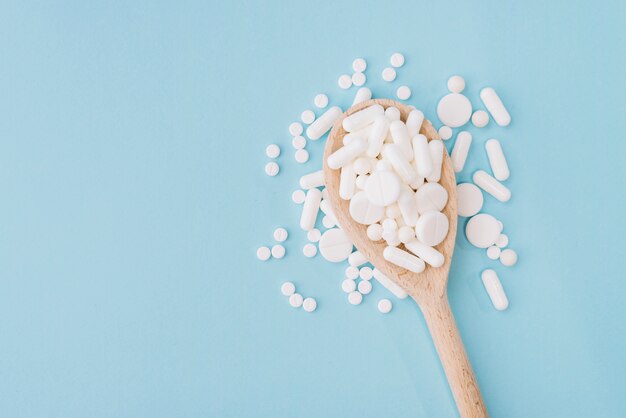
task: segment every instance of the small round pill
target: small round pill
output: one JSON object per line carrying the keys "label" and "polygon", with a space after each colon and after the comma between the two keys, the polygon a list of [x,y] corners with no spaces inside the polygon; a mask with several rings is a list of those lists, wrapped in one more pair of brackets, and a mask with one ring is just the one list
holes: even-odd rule
{"label": "small round pill", "polygon": [[500,248],[503,248],[507,246],[509,242],[509,239],[507,235],[505,234],[500,234],[500,235],[496,241],[495,245]]}
{"label": "small round pill", "polygon": [[360,72],[355,72],[352,76],[351,81],[352,79],[352,83],[356,86],[362,86],[364,85],[366,81],[366,77],[364,73]]}
{"label": "small round pill", "polygon": [[389,82],[393,81],[396,77],[396,72],[393,68],[389,67],[386,67],[382,72],[382,76],[383,80]]}
{"label": "small round pill", "polygon": [[518,260],[518,258],[517,254],[514,250],[510,249],[506,249],[501,251],[500,258],[500,262],[505,266],[512,266],[516,264]]}
{"label": "small round pill", "polygon": [[303,296],[297,293],[293,293],[295,294],[290,295],[289,299],[289,303],[292,307],[297,308],[299,308],[303,303]]}
{"label": "small round pill", "polygon": [[494,245],[501,232],[502,229],[497,219],[491,215],[483,213],[474,216],[467,222],[465,229],[466,237],[471,244],[479,248],[487,248]]}
{"label": "small round pill", "polygon": [[385,116],[391,121],[398,120],[402,119],[401,118],[400,110],[397,107],[393,106],[389,106],[385,111]]}
{"label": "small round pill", "polygon": [[293,202],[297,204],[302,204],[304,201],[306,197],[306,195],[304,191],[298,189],[293,192],[291,197]]}
{"label": "small round pill", "polygon": [[461,76],[455,75],[448,79],[447,84],[448,90],[453,93],[460,93],[464,90],[465,86],[465,81]]}
{"label": "small round pill", "polygon": [[496,260],[500,257],[501,253],[501,249],[498,247],[494,245],[487,248],[487,254],[488,258],[493,259],[491,260]]}
{"label": "small round pill", "polygon": [[298,149],[294,154],[296,162],[301,163],[301,164],[306,163],[309,159],[309,154],[307,150],[305,149]]}
{"label": "small round pill", "polygon": [[355,72],[360,72],[360,73],[364,72],[367,67],[367,63],[365,59],[361,58],[357,58],[352,62],[352,67]]}
{"label": "small round pill", "polygon": [[278,242],[284,242],[288,237],[288,233],[286,229],[282,227],[281,227],[274,229],[273,235],[274,239]]}
{"label": "small round pill", "polygon": [[317,303],[315,299],[309,297],[309,298],[304,299],[302,306],[304,311],[309,312],[309,313],[315,311],[317,306]]}
{"label": "small round pill", "polygon": [[476,110],[472,115],[471,120],[474,126],[481,128],[487,125],[489,121],[489,116],[487,112],[483,110]]}
{"label": "small round pill", "polygon": [[392,302],[388,299],[381,299],[378,303],[378,308],[379,312],[385,314],[389,313],[392,309]]}
{"label": "small round pill", "polygon": [[329,101],[327,95],[321,93],[316,95],[314,99],[314,103],[317,108],[325,108],[328,104]]}
{"label": "small round pill", "polygon": [[397,97],[401,100],[406,100],[410,98],[411,96],[411,90],[408,86],[404,85],[398,88],[396,92]]}
{"label": "small round pill", "polygon": [[338,80],[338,84],[341,89],[347,89],[351,87],[352,85],[352,79],[349,75],[345,74],[340,76]]}
{"label": "small round pill", "polygon": [[383,228],[382,225],[378,224],[379,223],[376,223],[369,225],[367,229],[367,235],[370,240],[374,241],[378,241],[382,239]]}
{"label": "small round pill", "polygon": [[363,157],[359,157],[361,158],[358,158],[354,161],[353,166],[354,172],[358,175],[363,175],[368,174],[371,170],[371,163],[369,158]]}
{"label": "small round pill", "polygon": [[405,226],[400,227],[398,231],[398,237],[400,241],[401,242],[405,244],[415,239],[415,233],[413,228],[405,225]]}
{"label": "small round pill", "polygon": [[373,276],[373,271],[371,267],[365,266],[366,267],[362,267],[359,271],[359,276],[362,280],[369,281]]}
{"label": "small round pill", "polygon": [[438,133],[441,139],[444,140],[449,140],[452,136],[453,132],[451,127],[445,125],[440,128],[439,127]]}
{"label": "small round pill", "polygon": [[359,305],[362,301],[363,298],[361,293],[357,291],[353,291],[349,293],[348,298],[349,303],[353,305]]}
{"label": "small round pill", "polygon": [[271,255],[271,253],[270,249],[266,246],[262,246],[257,249],[257,250],[256,254],[258,259],[262,261],[265,261],[269,259]]}
{"label": "small round pill", "polygon": [[359,270],[357,267],[353,266],[348,266],[345,271],[345,276],[346,278],[354,280],[358,278],[359,276]]}
{"label": "small round pill", "polygon": [[284,257],[286,251],[284,247],[285,246],[279,245],[281,244],[277,244],[272,247],[271,251],[272,257],[277,258],[275,259],[280,259]]}
{"label": "small round pill", "polygon": [[295,293],[295,285],[291,282],[284,282],[281,286],[281,293],[285,296],[290,296]]}
{"label": "small round pill", "polygon": [[302,149],[306,146],[306,139],[302,136],[297,136],[292,139],[292,145],[295,150]]}
{"label": "small round pill", "polygon": [[289,125],[289,132],[293,137],[298,136],[302,134],[303,132],[303,126],[298,122],[294,122]]}
{"label": "small round pill", "polygon": [[336,226],[336,224],[335,220],[331,217],[327,215],[322,218],[322,223],[324,227],[328,229],[332,228]]}
{"label": "small round pill", "polygon": [[401,216],[401,212],[397,203],[393,204],[385,207],[385,216],[388,218],[393,218],[393,219],[397,218]]}
{"label": "small round pill", "polygon": [[266,147],[266,153],[267,157],[274,159],[278,157],[280,154],[280,149],[278,145],[274,144],[271,144]]}
{"label": "small round pill", "polygon": [[267,175],[272,177],[275,176],[279,173],[280,169],[279,165],[275,162],[270,162],[265,165],[265,172]]}
{"label": "small round pill", "polygon": [[307,239],[311,242],[318,242],[321,237],[321,233],[319,229],[315,228],[307,232]]}
{"label": "small round pill", "polygon": [[476,215],[482,208],[484,199],[482,193],[478,187],[472,183],[462,183],[457,185],[457,194],[458,216],[465,217],[470,217]]}
{"label": "small round pill", "polygon": [[303,249],[303,253],[305,257],[310,258],[314,257],[317,253],[317,248],[314,244],[310,243],[308,243],[304,245]]}
{"label": "small round pill", "polygon": [[357,286],[355,281],[351,279],[346,279],[342,281],[342,290],[346,293],[350,293],[354,291],[355,291]]}
{"label": "small round pill", "polygon": [[405,58],[403,54],[399,53],[395,53],[391,55],[390,60],[390,64],[394,67],[398,68],[403,66],[405,62]]}
{"label": "small round pill", "polygon": [[315,119],[315,115],[313,111],[308,109],[302,112],[300,117],[302,122],[308,125],[312,123]]}
{"label": "small round pill", "polygon": [[365,295],[370,293],[372,289],[372,285],[370,281],[367,281],[363,280],[358,283],[358,290],[361,294]]}

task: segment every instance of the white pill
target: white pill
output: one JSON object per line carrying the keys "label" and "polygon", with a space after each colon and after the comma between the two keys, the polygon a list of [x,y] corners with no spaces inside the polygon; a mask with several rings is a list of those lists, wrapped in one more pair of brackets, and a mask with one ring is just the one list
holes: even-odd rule
{"label": "white pill", "polygon": [[421,134],[418,134],[413,137],[412,142],[414,166],[418,176],[425,178],[431,174],[433,167],[428,142],[427,137]]}
{"label": "white pill", "polygon": [[394,144],[400,147],[405,159],[409,161],[413,160],[413,155],[411,145],[411,138],[409,135],[408,129],[404,123],[404,122],[398,120],[390,122],[390,134]]}
{"label": "white pill", "polygon": [[404,55],[400,53],[395,53],[391,55],[390,60],[390,64],[394,67],[399,68],[397,67],[401,67],[404,65],[405,59]]}
{"label": "white pill", "polygon": [[453,133],[452,128],[449,127],[449,126],[443,125],[438,131],[438,133],[441,139],[444,140],[448,140],[452,137]]}
{"label": "white pill", "polygon": [[389,106],[385,111],[385,117],[387,117],[390,121],[399,120],[401,119],[401,115],[400,111],[397,107],[393,106]]}
{"label": "white pill", "polygon": [[497,180],[502,181],[507,180],[510,174],[507,162],[504,155],[500,142],[496,139],[489,139],[485,144],[485,146],[489,161],[494,176]]}
{"label": "white pill", "polygon": [[374,158],[380,153],[385,139],[389,131],[391,120],[383,115],[378,115],[374,121],[368,137],[368,143],[367,156]]}
{"label": "white pill", "polygon": [[388,218],[396,219],[395,218],[401,217],[401,212],[397,203],[393,203],[395,204],[390,205],[385,208],[385,216]]}
{"label": "white pill", "polygon": [[[387,159],[391,164],[393,168],[403,181],[410,184],[417,179],[417,175],[413,167],[407,159],[407,154],[396,144],[384,144],[382,151],[383,158]],[[410,150],[409,152],[412,158],[412,153]],[[411,148],[409,144],[409,150]]]}
{"label": "white pill", "polygon": [[369,177],[369,175],[360,175],[356,177],[355,183],[356,187],[360,190],[365,190],[366,184]]}
{"label": "white pill", "polygon": [[317,218],[322,197],[322,194],[320,190],[316,188],[312,188],[307,192],[301,214],[300,225],[303,230],[308,231],[314,228],[315,223]]}
{"label": "white pill", "polygon": [[325,108],[328,104],[329,101],[327,95],[323,94],[317,94],[314,99],[314,103],[316,107],[321,108]]}
{"label": "white pill", "polygon": [[342,199],[347,200],[351,199],[355,192],[356,184],[356,175],[353,164],[349,164],[342,167],[340,175],[339,194]]}
{"label": "white pill", "polygon": [[281,227],[274,229],[273,235],[274,239],[278,242],[284,242],[288,237],[288,233],[286,229]]}
{"label": "white pill", "polygon": [[396,96],[401,100],[406,100],[410,98],[411,96],[411,90],[408,86],[404,85],[397,88],[396,92]]}
{"label": "white pill", "polygon": [[325,228],[329,229],[335,227],[336,225],[336,220],[333,218],[329,216],[324,216],[322,219],[322,224]]}
{"label": "white pill", "polygon": [[360,281],[358,284],[358,290],[361,294],[365,295],[370,293],[372,289],[372,285],[370,281]]}
{"label": "white pill", "polygon": [[458,133],[453,149],[451,153],[451,160],[454,171],[457,173],[463,170],[470,148],[472,141],[472,135],[466,131],[462,131]]}
{"label": "white pill", "polygon": [[348,258],[348,260],[349,264],[355,266],[359,266],[368,262],[368,261],[362,253],[358,251],[354,251]]}
{"label": "white pill", "polygon": [[512,266],[516,264],[518,259],[517,253],[514,250],[510,249],[505,249],[501,251],[500,258],[500,262],[505,266]]}
{"label": "white pill", "polygon": [[415,234],[414,229],[410,226],[406,225],[401,227],[398,230],[398,237],[400,241],[404,244],[405,244],[415,239]]}
{"label": "white pill", "polygon": [[446,189],[438,183],[427,183],[420,187],[415,194],[416,198],[416,203],[419,214],[423,214],[430,211],[441,211],[446,206],[448,199],[448,194]]}
{"label": "white pill", "polygon": [[319,170],[312,172],[302,176],[299,180],[300,187],[306,190],[315,188],[320,187],[325,185],[325,178],[323,170]]}
{"label": "white pill", "polygon": [[373,277],[373,273],[372,268],[365,266],[367,267],[362,267],[359,271],[359,276],[362,280],[369,281]]}
{"label": "white pill", "polygon": [[430,246],[424,244],[417,240],[413,240],[405,244],[406,248],[425,262],[432,266],[436,268],[440,267],[444,264],[445,260],[444,255],[434,248]]}
{"label": "white pill", "polygon": [[292,201],[297,204],[302,204],[304,201],[306,196],[304,191],[302,190],[295,190],[292,194]]}
{"label": "white pill", "polygon": [[347,89],[351,87],[352,85],[352,79],[349,75],[345,74],[339,77],[338,82],[338,86],[342,89]]}
{"label": "white pill", "polygon": [[347,259],[352,252],[353,244],[343,230],[336,228],[330,229],[325,232],[320,239],[319,244],[319,250],[321,254],[327,261],[334,262],[339,262]]}
{"label": "white pill", "polygon": [[384,206],[373,204],[369,199],[365,191],[357,192],[350,201],[349,210],[351,217],[357,222],[366,225],[373,224],[381,220],[384,214]]}
{"label": "white pill", "polygon": [[507,246],[509,242],[509,240],[508,236],[504,234],[500,234],[498,238],[495,243],[496,246],[500,248],[503,248]]}
{"label": "white pill", "polygon": [[354,99],[352,105],[353,106],[357,104],[371,99],[372,97],[372,93],[370,89],[366,87],[362,87],[358,89]]}
{"label": "white pill", "polygon": [[388,171],[392,170],[391,164],[387,161],[385,160],[378,160],[375,167],[375,170],[380,171]]}
{"label": "white pill", "polygon": [[462,183],[457,185],[457,204],[458,216],[465,217],[470,217],[476,215],[481,209],[483,205],[483,197],[482,193],[478,187],[471,183]]}
{"label": "white pill", "polygon": [[460,93],[464,90],[465,86],[465,81],[461,76],[455,75],[448,79],[447,84],[448,90],[453,93]]}
{"label": "white pill", "polygon": [[390,218],[385,218],[382,222],[381,224],[384,232],[388,232],[395,231],[397,230],[398,226],[395,220]]}
{"label": "white pill", "polygon": [[504,106],[500,98],[493,88],[483,88],[480,93],[480,97],[489,112],[495,121],[499,126],[505,126],[510,125],[511,119],[510,115],[507,110]]}
{"label": "white pill", "polygon": [[281,286],[281,293],[285,296],[290,296],[295,293],[296,287],[295,289],[295,285],[291,282],[284,282]]}
{"label": "white pill", "polygon": [[333,106],[320,116],[307,128],[306,133],[309,139],[316,140],[320,138],[328,132],[332,127],[335,122],[343,113],[341,109],[337,106]]}
{"label": "white pill", "polygon": [[355,138],[349,143],[341,147],[327,157],[327,165],[332,169],[338,169],[354,161],[354,159],[364,153],[367,147],[367,141],[361,138]]}
{"label": "white pill", "polygon": [[297,308],[299,308],[303,303],[303,296],[297,293],[293,293],[289,298],[289,303],[292,307]]}
{"label": "white pill", "polygon": [[389,82],[393,81],[396,77],[396,70],[390,67],[386,67],[382,72],[382,76],[383,80]]}
{"label": "white pill", "polygon": [[498,310],[505,310],[508,306],[509,302],[499,279],[496,272],[491,269],[487,269],[482,272],[481,276],[483,284],[491,300],[494,307]]}
{"label": "white pill", "polygon": [[409,137],[413,138],[414,136],[418,134],[421,128],[424,119],[424,115],[422,111],[415,109],[409,113],[406,122],[406,126],[408,131]]}
{"label": "white pill", "polygon": [[365,59],[361,58],[357,58],[352,62],[352,67],[355,72],[364,72],[367,67],[367,63]]}
{"label": "white pill", "polygon": [[265,165],[265,172],[267,175],[272,177],[275,176],[279,173],[280,169],[279,165],[275,162],[270,162]]}
{"label": "white pill", "polygon": [[448,218],[443,213],[435,211],[422,213],[416,224],[415,230],[417,239],[423,243],[430,246],[436,246],[444,240],[448,232],[449,226]]}
{"label": "white pill", "polygon": [[370,175],[365,186],[365,191],[370,202],[379,206],[387,206],[397,201],[400,193],[400,178],[394,173],[390,171],[378,171]]}
{"label": "white pill", "polygon": [[383,229],[381,225],[377,223],[372,223],[374,224],[369,225],[367,229],[367,235],[370,240],[374,241],[378,241],[382,239],[382,237]]}
{"label": "white pill", "polygon": [[271,256],[277,259],[280,259],[284,257],[286,251],[284,247],[285,246],[283,246],[279,244],[275,244],[271,249]]}
{"label": "white pill", "polygon": [[317,253],[317,248],[314,244],[308,243],[304,245],[303,249],[303,253],[305,257],[310,258],[314,257]]}
{"label": "white pill", "polygon": [[369,158],[365,157],[359,157],[354,161],[353,166],[354,170],[357,175],[364,175],[369,173],[372,169],[371,165],[371,161]]}
{"label": "white pill", "polygon": [[355,281],[352,279],[346,278],[348,279],[343,280],[342,283],[342,290],[346,293],[350,293],[356,290],[357,286]]}
{"label": "white pill", "polygon": [[463,94],[451,93],[442,98],[439,102],[437,108],[437,114],[441,122],[450,127],[453,128],[459,127],[465,125],[470,119],[472,112],[472,106],[469,100]]}
{"label": "white pill", "polygon": [[433,168],[431,173],[426,179],[430,182],[439,182],[441,175],[441,170],[443,159],[444,150],[445,148],[441,140],[431,140],[429,143],[429,147]]}
{"label": "white pill", "polygon": [[345,276],[346,278],[354,280],[358,278],[359,276],[359,271],[358,267],[354,266],[348,266],[345,271]]}
{"label": "white pill", "polygon": [[375,268],[373,271],[373,277],[382,285],[386,288],[393,294],[400,299],[405,299],[408,295],[404,289],[390,279],[379,270]]}
{"label": "white pill", "polygon": [[267,157],[274,159],[278,157],[280,154],[280,149],[278,145],[274,144],[271,144],[266,147],[266,153]]}
{"label": "white pill", "polygon": [[370,124],[379,116],[384,115],[384,108],[378,104],[373,105],[352,114],[348,116],[342,121],[342,125],[344,129],[348,132],[354,132],[365,127]]}
{"label": "white pill", "polygon": [[303,130],[303,129],[302,125],[298,122],[294,122],[289,125],[289,132],[293,137],[298,136],[302,134]]}
{"label": "white pill", "polygon": [[301,136],[297,136],[292,139],[292,147],[297,150],[298,149],[303,149],[306,145],[306,140],[303,136],[299,135]]}
{"label": "white pill", "polygon": [[271,250],[267,247],[266,246],[262,246],[257,249],[257,250],[256,254],[258,259],[262,261],[266,261],[270,258],[271,254]]}
{"label": "white pill", "polygon": [[296,161],[297,162],[301,164],[306,163],[309,159],[309,154],[307,150],[305,149],[299,149],[295,151],[294,157]]}
{"label": "white pill", "polygon": [[364,73],[360,72],[355,72],[352,76],[351,78],[353,85],[358,86],[362,86],[364,85],[366,81],[366,77]]}
{"label": "white pill", "polygon": [[511,197],[511,193],[509,189],[493,177],[484,171],[480,170],[474,173],[473,178],[474,183],[478,186],[501,202],[507,202]]}
{"label": "white pill", "polygon": [[404,268],[415,273],[420,273],[424,271],[425,267],[424,261],[419,258],[408,252],[392,246],[388,246],[383,250],[383,255],[386,260],[394,264]]}
{"label": "white pill", "polygon": [[348,300],[350,304],[354,305],[358,305],[361,303],[363,298],[361,293],[357,291],[353,291],[348,294]]}
{"label": "white pill", "polygon": [[392,309],[393,306],[391,301],[388,299],[381,299],[378,303],[377,307],[380,313],[386,314],[389,313]]}
{"label": "white pill", "polygon": [[418,213],[417,200],[415,194],[416,193],[406,187],[401,193],[398,199],[398,206],[405,224],[409,226],[414,227],[417,221],[418,217]]}
{"label": "white pill", "polygon": [[315,115],[313,111],[308,109],[302,112],[300,117],[302,122],[308,125],[312,123],[315,119]]}
{"label": "white pill", "polygon": [[487,248],[494,245],[500,234],[502,229],[500,222],[494,217],[488,214],[478,214],[469,220],[466,226],[466,237],[471,244],[479,248]]}
{"label": "white pill", "polygon": [[302,306],[304,311],[310,313],[316,310],[317,304],[316,300],[313,298],[308,298],[304,299],[303,304]]}
{"label": "white pill", "polygon": [[474,126],[480,128],[484,127],[488,124],[489,120],[489,116],[488,113],[483,110],[479,110],[474,112],[471,118],[471,120]]}
{"label": "white pill", "polygon": [[308,241],[313,242],[318,242],[321,236],[321,232],[319,231],[320,230],[315,228],[310,230],[307,233],[307,237]]}
{"label": "white pill", "polygon": [[399,238],[398,233],[396,229],[385,231],[383,228],[383,238],[386,242],[388,246],[395,247],[400,246],[401,242]]}
{"label": "white pill", "polygon": [[493,246],[488,247],[486,253],[487,253],[487,257],[493,260],[497,260],[500,256],[501,252],[501,249],[495,245]]}

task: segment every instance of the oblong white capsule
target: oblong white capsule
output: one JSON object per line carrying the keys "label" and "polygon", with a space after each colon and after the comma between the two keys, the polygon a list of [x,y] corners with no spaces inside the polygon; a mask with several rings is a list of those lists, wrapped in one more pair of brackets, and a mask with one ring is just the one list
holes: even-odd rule
{"label": "oblong white capsule", "polygon": [[496,139],[489,139],[485,144],[486,150],[491,168],[494,176],[497,180],[502,181],[506,180],[510,176],[510,172],[500,142]]}
{"label": "oblong white capsule", "polygon": [[502,102],[500,98],[493,88],[488,87],[481,90],[480,97],[489,112],[498,125],[502,126],[506,126],[510,124],[511,120],[510,115],[505,107]]}
{"label": "oblong white capsule", "polygon": [[494,197],[498,200],[502,202],[507,202],[511,197],[511,191],[505,186],[493,177],[484,171],[480,170],[475,172],[473,176],[473,182],[482,189]]}
{"label": "oblong white capsule", "polygon": [[398,285],[390,279],[379,270],[374,267],[373,273],[373,277],[382,285],[386,288],[393,294],[400,299],[405,299],[408,295],[405,290]]}
{"label": "oblong white capsule", "polygon": [[342,199],[347,200],[351,199],[354,194],[356,186],[355,182],[356,180],[356,174],[354,170],[353,164],[348,164],[341,169],[339,190],[339,194]]}
{"label": "oblong white capsule", "polygon": [[419,133],[424,119],[424,115],[422,111],[415,109],[409,113],[406,122],[406,126],[410,137],[412,138]]}
{"label": "oblong white capsule", "polygon": [[433,140],[428,143],[431,156],[432,168],[431,174],[425,179],[430,182],[439,182],[441,175],[441,170],[443,159],[444,145],[442,140]]}
{"label": "oblong white capsule", "polygon": [[415,170],[419,176],[424,177],[428,177],[431,173],[433,169],[430,152],[427,137],[421,134],[418,134],[413,137],[412,142],[414,158],[414,164]]}
{"label": "oblong white capsule", "polygon": [[307,192],[303,206],[301,216],[300,222],[300,226],[303,230],[308,231],[314,228],[317,217],[319,211],[320,205],[322,198],[322,194],[320,190],[316,188],[312,188]]}
{"label": "oblong white capsule", "polygon": [[425,267],[424,261],[410,253],[393,246],[387,246],[383,252],[383,255],[386,260],[394,264],[404,268],[415,273],[420,273],[424,271]]}
{"label": "oblong white capsule", "polygon": [[353,102],[352,105],[353,106],[357,104],[371,99],[372,97],[372,92],[369,88],[365,87],[360,87],[362,88],[359,88],[356,94]]}
{"label": "oblong white capsule", "polygon": [[383,146],[382,153],[384,158],[389,160],[394,169],[405,183],[411,183],[415,180],[416,174],[411,164],[407,160],[400,148],[397,144],[387,144]]}
{"label": "oblong white capsule", "polygon": [[430,265],[435,268],[440,267],[444,264],[445,260],[444,255],[434,248],[424,244],[417,240],[413,240],[405,244],[405,247],[414,254]]}
{"label": "oblong white capsule", "polygon": [[325,181],[324,174],[323,170],[319,170],[302,176],[299,181],[300,187],[305,190],[320,187],[325,185]]}
{"label": "oblong white capsule", "polygon": [[360,129],[368,125],[374,121],[377,116],[384,115],[384,110],[382,106],[378,104],[374,104],[347,117],[343,120],[342,125],[344,129],[348,132],[352,132]]}
{"label": "oblong white capsule", "polygon": [[409,134],[408,130],[406,126],[401,120],[395,120],[391,122],[389,129],[393,143],[397,145],[401,148],[402,153],[409,162],[413,159],[413,155],[411,147],[411,138]]}
{"label": "oblong white capsule", "polygon": [[415,194],[410,188],[405,188],[401,193],[397,203],[403,218],[405,224],[411,227],[414,227],[417,221],[418,217],[417,202]]}
{"label": "oblong white capsule", "polygon": [[383,145],[385,139],[389,130],[390,122],[391,122],[386,116],[382,115],[383,116],[377,116],[373,123],[372,127],[369,133],[367,155],[373,158],[377,157],[380,152]]}
{"label": "oblong white capsule", "polygon": [[326,111],[309,126],[306,131],[308,138],[312,140],[316,140],[320,138],[330,130],[335,122],[343,113],[341,109],[337,106],[333,106]]}
{"label": "oblong white capsule", "polygon": [[498,310],[505,310],[508,306],[509,302],[501,283],[496,272],[491,269],[487,269],[482,272],[481,277],[484,286],[491,300],[494,307]]}
{"label": "oblong white capsule", "polygon": [[462,131],[458,133],[455,144],[451,153],[451,158],[453,169],[457,173],[463,170],[470,148],[472,141],[472,135],[466,131]]}
{"label": "oblong white capsule", "polygon": [[353,266],[357,267],[368,262],[367,258],[359,251],[358,250],[353,252],[352,252],[348,258],[348,261],[351,266]]}
{"label": "oblong white capsule", "polygon": [[332,169],[338,169],[350,163],[366,150],[367,144],[365,140],[357,136],[346,145],[340,148],[330,155],[327,160],[328,166]]}

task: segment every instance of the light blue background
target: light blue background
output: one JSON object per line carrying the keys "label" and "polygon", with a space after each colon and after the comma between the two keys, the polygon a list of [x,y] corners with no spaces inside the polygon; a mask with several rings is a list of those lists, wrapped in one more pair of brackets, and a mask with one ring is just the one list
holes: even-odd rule
{"label": "light blue background", "polygon": [[[301,256],[305,236],[296,226],[300,211],[289,199],[299,176],[319,165],[323,142],[309,144],[312,161],[304,166],[294,163],[287,127],[320,91],[345,108],[355,91],[341,92],[335,82],[358,55],[368,59],[368,85],[382,98],[404,82],[413,89],[412,102],[433,119],[448,76],[459,72],[467,79],[467,95],[479,108],[478,90],[490,84],[500,92],[515,121],[507,128],[472,129],[475,139],[467,169],[458,177],[465,181],[475,169],[488,167],[482,144],[491,136],[500,137],[510,162],[513,199],[505,206],[488,197],[484,210],[500,218],[521,260],[515,268],[503,268],[459,237],[449,284],[450,301],[492,417],[625,417],[625,199],[626,109],[625,6],[619,1],[445,2],[156,2],[1,2],[0,7],[0,416],[9,417],[454,417],[457,413],[420,312],[410,300],[396,301],[391,315],[378,314],[375,303],[388,293],[379,285],[358,308],[348,305],[339,287],[344,267]],[[512,304],[505,313],[494,311],[479,281],[481,269],[496,267]],[[271,233],[278,224],[290,228],[286,259],[261,264],[253,255],[258,244],[272,244]],[[284,280],[293,280],[301,293],[319,298],[318,311],[312,315],[290,308],[278,288]],[[379,74],[394,51],[402,51],[408,57],[395,85],[382,85]],[[282,145],[281,172],[275,179],[264,176],[265,146],[273,141]]]}

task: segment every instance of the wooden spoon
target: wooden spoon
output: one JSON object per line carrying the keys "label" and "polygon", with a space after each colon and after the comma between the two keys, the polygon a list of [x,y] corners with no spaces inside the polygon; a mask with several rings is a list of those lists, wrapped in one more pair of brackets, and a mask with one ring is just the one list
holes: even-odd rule
{"label": "wooden spoon", "polygon": [[[417,274],[388,262],[383,258],[384,241],[373,242],[366,235],[367,227],[354,221],[349,213],[349,201],[341,199],[339,195],[340,171],[329,168],[327,164],[328,156],[342,146],[342,141],[346,132],[342,126],[343,119],[349,115],[377,103],[385,108],[394,106],[400,110],[402,120],[405,121],[411,109],[405,105],[389,99],[377,99],[363,102],[350,108],[334,125],[325,147],[323,167],[328,197],[338,222],[357,248],[373,265],[406,291],[418,304],[425,318],[461,417],[466,418],[483,418],[488,416],[475,376],[466,353],[447,298],[447,280],[454,248],[457,224],[456,182],[450,159],[444,147],[444,154],[440,184],[448,191],[448,203],[442,212],[449,218],[449,231],[444,241],[435,247],[445,256],[445,264],[437,269],[428,265],[422,273]],[[420,132],[430,140],[439,139],[437,132],[428,120],[424,120]]]}

